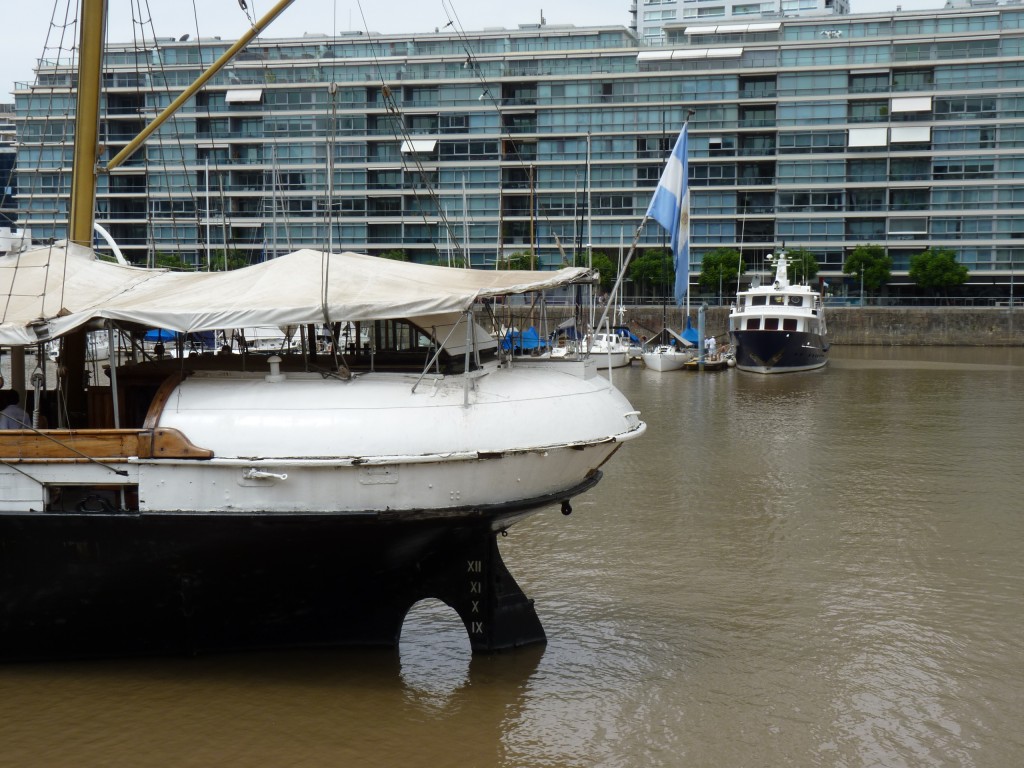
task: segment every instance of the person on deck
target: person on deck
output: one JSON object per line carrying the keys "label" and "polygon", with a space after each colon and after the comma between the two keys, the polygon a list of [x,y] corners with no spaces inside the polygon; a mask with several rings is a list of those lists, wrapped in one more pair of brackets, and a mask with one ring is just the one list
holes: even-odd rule
{"label": "person on deck", "polygon": [[31,420],[28,415],[20,406],[20,396],[16,390],[2,390],[0,394],[0,405],[2,409],[0,413],[0,429],[23,429],[31,427]]}

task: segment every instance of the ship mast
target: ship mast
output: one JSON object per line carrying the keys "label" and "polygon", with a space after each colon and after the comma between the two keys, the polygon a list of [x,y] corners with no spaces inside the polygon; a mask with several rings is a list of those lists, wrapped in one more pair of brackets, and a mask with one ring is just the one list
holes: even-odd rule
{"label": "ship mast", "polygon": [[81,0],[77,97],[68,240],[84,246],[91,246],[96,192],[96,169],[98,158],[100,95],[104,35],[106,23],[107,0]]}
{"label": "ship mast", "polygon": [[[102,70],[108,0],[80,0],[79,44],[75,130],[68,230],[68,241],[87,247],[91,246],[93,237],[96,186],[101,151],[99,146]],[[169,106],[134,140],[112,159],[101,172],[107,172],[128,158],[152,132],[282,12],[294,0],[278,0],[271,10],[258,21]],[[86,419],[85,365],[86,337],[83,329],[64,336],[62,349],[63,367],[66,378],[64,388],[68,426],[79,426]]]}
{"label": "ship mast", "polygon": [[78,58],[78,96],[75,113],[75,151],[71,179],[71,218],[68,224],[68,240],[83,246],[92,245],[92,216],[96,201],[96,174],[97,148],[99,144],[99,92],[103,58],[103,32],[106,26],[106,0],[82,0],[79,29]]}
{"label": "ship mast", "polygon": [[[100,96],[103,48],[106,20],[107,0],[81,0],[79,19],[78,87],[77,91],[71,191],[69,206],[68,241],[87,247],[92,243],[93,222],[96,192],[96,169],[98,157]],[[85,360],[86,352],[86,332],[82,328],[66,336],[62,342],[62,365],[65,378],[63,387],[66,407],[59,410],[61,426],[75,427],[82,425],[86,418]]]}

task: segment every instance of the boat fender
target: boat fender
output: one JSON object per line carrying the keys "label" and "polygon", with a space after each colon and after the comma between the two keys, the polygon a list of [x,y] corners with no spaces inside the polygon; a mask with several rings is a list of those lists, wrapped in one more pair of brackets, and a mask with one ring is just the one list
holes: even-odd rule
{"label": "boat fender", "polygon": [[567,516],[572,513],[572,508],[570,502],[571,501],[567,499],[562,501],[561,506],[561,513]]}

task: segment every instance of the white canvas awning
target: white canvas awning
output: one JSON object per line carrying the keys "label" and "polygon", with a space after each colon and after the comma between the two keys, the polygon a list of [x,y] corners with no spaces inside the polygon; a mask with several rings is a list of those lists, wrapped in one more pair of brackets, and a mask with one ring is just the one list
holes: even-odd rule
{"label": "white canvas awning", "polygon": [[734,47],[732,48],[722,48],[708,49],[707,54],[707,58],[737,58],[742,56],[744,49],[740,47]]}
{"label": "white canvas awning", "polygon": [[671,60],[674,51],[669,50],[667,51],[642,51],[637,54],[637,61],[640,62],[650,61]]}
{"label": "white canvas awning", "polygon": [[699,59],[740,57],[743,52],[743,48],[711,48],[709,49],[679,49],[673,52],[673,60],[688,59]]}
{"label": "white canvas awning", "polygon": [[891,143],[918,143],[931,141],[931,128],[928,126],[901,126],[891,128]]}
{"label": "white canvas awning", "polygon": [[932,99],[929,95],[924,97],[901,97],[893,98],[891,104],[891,112],[896,113],[923,112],[930,112],[932,109]]}
{"label": "white canvas awning", "polygon": [[848,138],[848,147],[862,147],[883,146],[887,146],[888,128],[853,128],[849,129]]}
{"label": "white canvas awning", "polygon": [[757,32],[776,31],[781,28],[781,22],[762,22],[760,23],[735,24],[700,26],[686,27],[683,33],[688,35],[709,34],[743,34],[751,32]]}
{"label": "white canvas awning", "polygon": [[226,104],[247,103],[259,103],[262,99],[263,89],[233,89],[226,92]]}
{"label": "white canvas awning", "polygon": [[588,280],[589,271],[579,267],[547,272],[455,269],[396,261],[351,252],[330,254],[304,249],[264,263],[229,272],[175,272],[126,266],[97,260],[89,248],[58,245],[0,257],[0,345],[27,345],[62,335],[93,320],[106,319],[183,332],[271,325],[280,327],[309,323],[404,318],[464,311],[480,299],[551,288]]}
{"label": "white canvas awning", "polygon": [[402,141],[401,148],[401,153],[406,154],[423,154],[433,152],[437,144],[437,139],[410,139]]}

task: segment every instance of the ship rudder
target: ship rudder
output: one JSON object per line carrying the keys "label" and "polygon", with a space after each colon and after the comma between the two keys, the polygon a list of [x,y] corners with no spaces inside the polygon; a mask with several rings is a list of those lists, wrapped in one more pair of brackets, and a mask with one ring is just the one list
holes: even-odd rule
{"label": "ship rudder", "polygon": [[497,534],[487,526],[480,526],[453,537],[441,557],[431,559],[433,566],[421,563],[422,586],[426,587],[425,597],[436,597],[454,609],[464,624],[474,653],[490,653],[528,645],[546,642],[546,636],[534,606],[534,601],[526,596],[503,561],[497,541]]}

